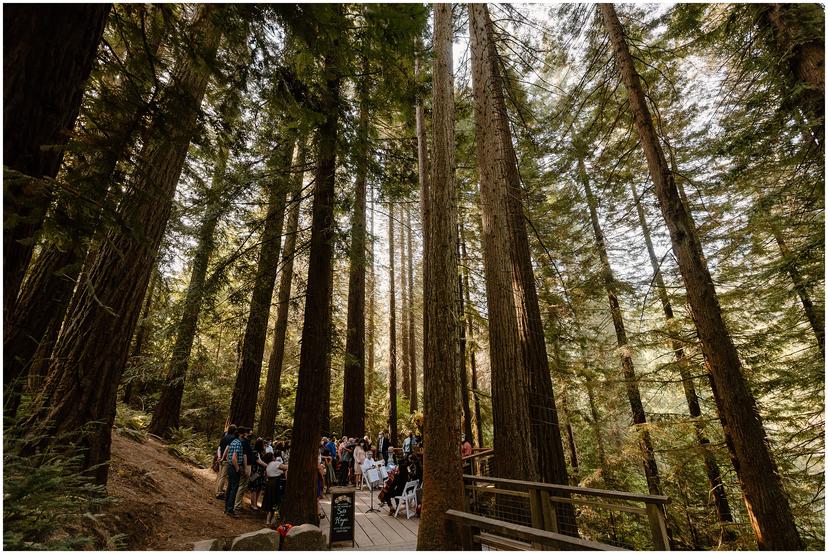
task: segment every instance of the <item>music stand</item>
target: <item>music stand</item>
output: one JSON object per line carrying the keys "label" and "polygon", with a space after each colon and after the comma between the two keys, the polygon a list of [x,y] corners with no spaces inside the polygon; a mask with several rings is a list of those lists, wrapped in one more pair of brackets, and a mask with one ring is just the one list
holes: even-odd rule
{"label": "music stand", "polygon": [[365,475],[369,485],[370,503],[370,508],[364,512],[367,513],[381,513],[381,510],[373,508],[373,496],[374,484],[380,481],[379,473],[375,467],[368,470],[368,471]]}

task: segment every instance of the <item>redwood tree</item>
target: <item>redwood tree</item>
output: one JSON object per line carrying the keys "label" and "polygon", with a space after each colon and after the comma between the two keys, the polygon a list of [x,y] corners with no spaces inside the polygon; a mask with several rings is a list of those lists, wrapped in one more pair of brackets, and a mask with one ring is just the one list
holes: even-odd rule
{"label": "redwood tree", "polygon": [[601,4],[600,9],[627,94],[636,127],[662,213],[668,229],[704,354],[707,360],[713,391],[732,461],[740,481],[746,508],[760,549],[801,550],[802,544],[787,498],[782,488],[755,399],[743,375],[741,361],[725,322],[712,277],[706,263],[695,226],[677,190],[674,175],[667,162],[620,22],[612,4]]}
{"label": "redwood tree", "polygon": [[285,232],[285,239],[281,259],[281,275],[278,294],[276,319],[273,334],[273,345],[269,358],[265,389],[260,410],[259,435],[263,437],[271,437],[273,434],[275,419],[278,412],[281,387],[281,378],[285,349],[285,343],[294,269],[294,261],[302,194],[302,184],[305,171],[306,143],[303,139],[298,145],[294,172],[292,176],[292,193]]}
{"label": "redwood tree", "polygon": [[117,389],[162,236],[171,212],[173,197],[191,139],[196,130],[198,113],[210,74],[207,70],[215,56],[221,34],[213,19],[221,16],[222,8],[213,4],[201,6],[188,34],[192,48],[179,57],[168,87],[159,100],[159,114],[151,124],[134,181],[119,205],[118,216],[124,225],[110,231],[102,245],[87,258],[87,284],[77,290],[54,352],[45,388],[35,401],[33,421],[37,436],[55,438],[70,433],[76,440],[74,451],[82,446],[85,468],[93,468],[97,482],[106,483]]}
{"label": "redwood tree", "polygon": [[[336,34],[322,41],[324,65],[319,104],[322,118],[318,131],[318,156],[314,196],[307,284],[294,421],[292,430],[291,465],[291,478],[288,482],[283,503],[282,519],[296,525],[306,523],[318,524],[316,481],[319,477],[317,462],[321,424],[321,405],[324,400],[324,367],[330,343],[330,288],[333,268],[335,180],[337,132],[340,97],[340,62]],[[335,10],[334,22],[344,23],[339,6],[323,8]]]}
{"label": "redwood tree", "polygon": [[632,418],[643,459],[644,470],[650,494],[661,495],[661,487],[657,465],[650,435],[646,427],[647,422],[632,358],[632,351],[627,338],[623,315],[618,297],[618,284],[610,265],[603,233],[597,213],[597,201],[591,187],[583,159],[578,158],[578,172],[585,190],[596,249],[599,257],[604,285],[607,295],[611,317],[615,331],[626,391],[632,414]]}
{"label": "redwood tree", "polygon": [[394,204],[389,201],[388,227],[389,257],[389,353],[388,379],[387,377],[389,406],[386,424],[388,431],[388,439],[392,445],[397,445],[397,359],[396,336],[396,305],[394,227]]}
{"label": "redwood tree", "polygon": [[290,170],[296,139],[294,131],[285,131],[271,167],[276,174],[267,185],[267,213],[261,237],[261,245],[251,297],[250,309],[242,345],[240,364],[232,396],[227,422],[248,427],[253,426],[259,388],[266,336],[274,285],[278,271],[278,262],[281,246],[281,237],[284,223],[285,197],[288,189]]}
{"label": "redwood tree", "polygon": [[495,451],[510,455],[495,457],[496,472],[499,477],[536,481],[540,478],[537,460],[537,447],[534,443],[528,397],[528,376],[523,366],[523,355],[520,344],[512,263],[508,191],[506,181],[506,154],[500,130],[500,115],[493,88],[499,84],[492,72],[487,25],[488,17],[483,4],[468,4],[469,18],[477,157],[480,181],[480,200],[482,215],[482,244],[489,319],[490,361],[492,380],[492,399]]}
{"label": "redwood tree", "polygon": [[4,66],[4,125],[3,158],[4,168],[18,173],[4,175],[3,213],[4,329],[16,303],[19,290],[31,258],[36,238],[52,199],[52,185],[41,179],[56,178],[63,156],[63,150],[78,115],[87,78],[90,74],[111,4],[53,4],[45,5],[20,4],[6,6],[3,16],[4,22],[3,54]]}
{"label": "redwood tree", "polygon": [[460,315],[456,281],[459,267],[456,252],[457,234],[457,191],[454,178],[455,160],[452,38],[453,22],[451,4],[434,4],[433,129],[434,161],[428,204],[441,208],[429,212],[429,219],[423,223],[430,234],[424,256],[428,261],[428,302],[424,304],[429,340],[424,367],[424,425],[423,506],[417,544],[417,550],[460,550],[460,530],[444,517],[448,509],[463,509],[463,477],[458,442],[460,427],[458,404],[459,375],[462,365],[459,357]]}
{"label": "redwood tree", "polygon": [[369,145],[369,120],[367,90],[362,89],[361,94],[357,144],[356,177],[354,188],[354,209],[352,218],[347,316],[346,346],[344,367],[343,424],[342,433],[347,436],[360,436],[365,430],[365,297],[366,275],[366,186],[368,167]]}
{"label": "redwood tree", "polygon": [[197,243],[193,257],[190,279],[182,306],[180,319],[165,381],[149,427],[150,432],[163,437],[168,437],[172,429],[179,428],[181,404],[192,347],[196,334],[198,321],[205,295],[205,285],[209,260],[215,248],[215,232],[223,211],[223,200],[221,192],[229,152],[226,145],[221,145],[210,189],[205,194],[206,209],[198,230]]}

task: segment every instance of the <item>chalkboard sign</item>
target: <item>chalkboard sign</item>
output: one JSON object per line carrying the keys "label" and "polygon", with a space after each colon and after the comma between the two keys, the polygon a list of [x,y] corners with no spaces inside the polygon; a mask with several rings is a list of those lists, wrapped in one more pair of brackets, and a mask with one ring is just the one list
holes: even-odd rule
{"label": "chalkboard sign", "polygon": [[331,489],[331,508],[329,538],[329,543],[345,542],[350,541],[354,547],[355,501],[355,489],[351,487],[335,487]]}

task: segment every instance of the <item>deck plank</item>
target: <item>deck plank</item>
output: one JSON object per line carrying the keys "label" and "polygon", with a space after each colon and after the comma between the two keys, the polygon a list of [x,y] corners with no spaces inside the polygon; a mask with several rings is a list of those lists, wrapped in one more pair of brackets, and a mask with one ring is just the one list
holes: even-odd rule
{"label": "deck plank", "polygon": [[[356,549],[383,550],[415,550],[416,546],[419,517],[413,517],[407,520],[403,514],[398,518],[388,515],[387,508],[381,506],[376,496],[379,491],[374,491],[373,505],[375,509],[381,509],[380,513],[366,513],[371,505],[371,498],[368,490],[356,491],[355,500],[355,525],[354,536]],[[320,502],[320,508],[326,517],[321,523],[323,532],[327,537],[330,524],[330,495],[326,495]],[[334,546],[335,550],[348,550],[352,549],[348,544]]]}

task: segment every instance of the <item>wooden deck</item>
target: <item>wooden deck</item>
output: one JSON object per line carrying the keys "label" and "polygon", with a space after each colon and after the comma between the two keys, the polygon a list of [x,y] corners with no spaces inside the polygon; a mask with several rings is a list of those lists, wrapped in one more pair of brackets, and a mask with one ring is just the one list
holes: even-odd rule
{"label": "wooden deck", "polygon": [[[417,535],[419,522],[419,517],[414,515],[410,519],[406,519],[404,507],[400,510],[400,515],[396,518],[388,514],[388,506],[380,507],[377,497],[378,491],[374,490],[374,508],[382,510],[378,512],[366,513],[371,504],[369,492],[366,488],[356,492],[355,519],[355,549],[364,550],[416,550]],[[326,494],[320,502],[320,506],[326,517],[320,523],[323,532],[327,537],[330,525],[330,514],[331,494]],[[337,550],[352,550],[349,544],[333,546]]]}

